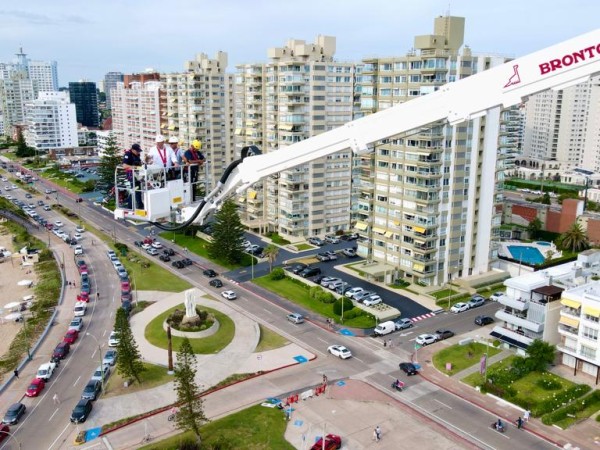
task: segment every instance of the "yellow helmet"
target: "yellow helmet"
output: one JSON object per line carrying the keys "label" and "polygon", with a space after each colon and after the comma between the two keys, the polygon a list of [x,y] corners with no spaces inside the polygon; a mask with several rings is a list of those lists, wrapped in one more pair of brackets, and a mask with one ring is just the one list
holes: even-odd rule
{"label": "yellow helmet", "polygon": [[197,150],[201,149],[202,145],[202,143],[198,140],[194,140],[192,143],[192,147]]}

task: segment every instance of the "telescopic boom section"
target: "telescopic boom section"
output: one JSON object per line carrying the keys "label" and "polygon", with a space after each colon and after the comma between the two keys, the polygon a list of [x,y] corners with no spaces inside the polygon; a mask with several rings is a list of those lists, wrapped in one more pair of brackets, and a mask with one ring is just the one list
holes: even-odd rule
{"label": "telescopic boom section", "polygon": [[[369,144],[442,120],[454,124],[486,115],[487,111],[496,107],[507,107],[522,103],[531,95],[550,89],[558,90],[583,82],[593,75],[600,73],[600,29],[591,32],[455,82],[444,85],[438,91],[356,120],[338,128],[272,152],[243,158],[235,162],[235,166],[204,199],[200,205],[180,205],[176,216],[171,212],[170,217],[185,225],[193,222],[202,223],[208,215],[214,212],[226,198],[245,189],[264,178],[349,148],[359,155],[370,151]],[[154,221],[166,217],[152,217],[145,212],[137,220]],[[122,215],[115,212],[116,219]],[[164,207],[155,209],[165,211]]]}

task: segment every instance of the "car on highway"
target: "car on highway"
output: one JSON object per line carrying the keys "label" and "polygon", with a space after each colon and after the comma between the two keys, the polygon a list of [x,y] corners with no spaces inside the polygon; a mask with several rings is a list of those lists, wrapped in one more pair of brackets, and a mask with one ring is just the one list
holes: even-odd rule
{"label": "car on highway", "polygon": [[350,258],[356,257],[357,255],[356,250],[355,250],[352,248],[346,248],[342,250],[342,253],[346,256]]}
{"label": "car on highway", "polygon": [[213,278],[217,276],[219,274],[212,269],[204,269],[202,273],[204,274],[202,275],[209,277],[209,278]]}
{"label": "car on highway", "polygon": [[185,267],[185,265],[182,261],[176,260],[177,261],[172,261],[172,266],[178,269],[181,269]]}
{"label": "car on highway", "polygon": [[158,259],[164,262],[169,262],[171,260],[170,256],[165,254],[161,254]]}
{"label": "car on highway", "polygon": [[351,357],[352,357],[352,355],[351,351],[344,346],[342,345],[332,345],[327,348],[328,352],[334,356],[338,357],[341,359],[347,359]]}
{"label": "car on highway", "polygon": [[230,290],[226,290],[221,293],[221,296],[228,300],[235,300],[237,297],[236,293],[234,291]]}
{"label": "car on highway", "polygon": [[79,332],[77,330],[73,329],[69,329],[65,335],[63,339],[63,342],[65,342],[71,345],[72,344],[77,340]]}
{"label": "car on highway", "polygon": [[506,293],[503,292],[496,292],[492,294],[489,299],[496,302]]}
{"label": "car on highway", "polygon": [[481,306],[485,304],[485,299],[483,296],[476,294],[475,296],[474,294],[467,304],[469,307],[469,309],[476,308]]}
{"label": "car on highway", "polygon": [[466,303],[461,302],[454,304],[450,309],[450,311],[453,313],[460,313],[468,310],[469,308],[468,304]]}
{"label": "car on highway", "polygon": [[117,351],[113,349],[108,349],[110,350],[107,350],[103,358],[102,363],[104,365],[108,365],[113,366],[116,364],[117,356]]}
{"label": "car on highway", "polygon": [[327,434],[325,437],[325,442],[323,442],[323,438],[321,437],[315,442],[311,448],[311,450],[336,450],[341,448],[341,437],[337,435],[331,434]]}
{"label": "car on highway", "polygon": [[85,316],[87,308],[87,303],[83,301],[79,301],[75,303],[74,311],[74,316],[77,317],[81,316]]}
{"label": "car on highway", "polygon": [[21,403],[13,403],[8,409],[2,421],[3,424],[12,425],[17,424],[22,416],[23,416],[26,410],[26,406]]}
{"label": "car on highway", "polygon": [[92,379],[88,381],[88,382],[84,388],[81,395],[81,399],[88,399],[92,401],[96,400],[102,389],[102,383],[100,380]]}
{"label": "car on highway", "polygon": [[413,327],[413,323],[411,319],[406,318],[402,318],[400,319],[396,319],[394,322],[396,330],[401,330]]}
{"label": "car on highway", "polygon": [[100,381],[108,379],[109,376],[111,372],[110,367],[110,365],[106,364],[101,365],[103,366],[98,366],[95,370],[91,378],[91,380],[98,380]]}
{"label": "car on highway", "polygon": [[362,301],[363,305],[368,306],[374,306],[379,304],[383,302],[382,298],[378,295],[377,294],[369,296]]}
{"label": "car on highway", "polygon": [[490,324],[494,322],[494,320],[492,317],[484,315],[479,315],[481,316],[477,316],[474,320],[474,323],[479,326],[485,326]]}
{"label": "car on highway", "polygon": [[439,329],[441,330],[436,330],[434,334],[436,337],[438,341],[447,339],[452,337],[456,334],[452,331],[447,329]]}
{"label": "car on highway", "polygon": [[118,332],[114,331],[112,331],[109,337],[108,342],[108,346],[110,347],[114,347],[118,346],[120,340]]}
{"label": "car on highway", "polygon": [[213,279],[209,282],[210,287],[211,286],[217,288],[219,288],[223,286],[223,282],[219,279],[217,278]]}
{"label": "car on highway", "polygon": [[185,258],[180,261],[185,265],[183,266],[189,266],[193,264],[193,262],[192,260],[188,258]]}
{"label": "car on highway", "polygon": [[70,350],[70,344],[63,341],[56,346],[52,354],[51,361],[56,362],[60,362],[60,360],[64,359],[69,354]]}
{"label": "car on highway", "polygon": [[45,380],[43,381],[48,381],[51,377],[55,370],[57,366],[57,362],[52,362],[45,363],[39,366],[38,370],[36,374],[36,378],[39,378]]}
{"label": "car on highway", "polygon": [[37,378],[34,378],[30,383],[26,391],[25,395],[28,397],[36,397],[41,393],[45,386],[45,381],[41,379]]}
{"label": "car on highway", "polygon": [[435,343],[437,340],[436,336],[435,336],[431,334],[420,334],[415,340],[415,342],[420,345],[424,346]]}
{"label": "car on highway", "polygon": [[170,256],[174,256],[175,255],[175,251],[170,248],[166,248],[166,246],[163,250],[163,254]]}
{"label": "car on highway", "polygon": [[291,313],[287,315],[287,320],[295,324],[300,324],[304,322],[304,318],[301,314],[297,313]]}
{"label": "car on highway", "polygon": [[399,366],[400,370],[404,371],[406,375],[410,376],[418,374],[418,372],[417,368],[414,363],[408,362],[403,362],[399,364]]}
{"label": "car on highway", "polygon": [[69,326],[69,330],[73,329],[79,332],[80,332],[83,326],[83,319],[80,317],[74,317],[70,323]]}
{"label": "car on highway", "polygon": [[70,421],[76,424],[85,422],[92,410],[92,401],[88,399],[81,399],[77,404],[73,410],[70,417]]}

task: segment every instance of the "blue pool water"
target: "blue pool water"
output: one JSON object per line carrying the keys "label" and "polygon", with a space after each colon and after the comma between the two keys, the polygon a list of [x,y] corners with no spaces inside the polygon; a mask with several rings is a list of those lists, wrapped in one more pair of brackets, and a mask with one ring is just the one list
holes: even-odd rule
{"label": "blue pool water", "polygon": [[511,246],[507,246],[507,247],[512,256],[514,260],[533,265],[543,263],[545,259],[543,255],[537,248],[529,246]]}
{"label": "blue pool water", "polygon": [[551,244],[550,242],[542,241],[539,241],[535,242],[537,245],[542,246],[550,246]]}

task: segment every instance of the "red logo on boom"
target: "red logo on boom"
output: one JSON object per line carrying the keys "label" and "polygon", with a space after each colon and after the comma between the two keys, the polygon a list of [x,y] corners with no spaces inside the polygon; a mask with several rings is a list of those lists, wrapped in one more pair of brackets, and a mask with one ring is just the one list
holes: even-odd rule
{"label": "red logo on boom", "polygon": [[519,84],[521,81],[520,76],[518,70],[519,65],[514,65],[513,68],[514,72],[513,73],[506,84],[505,83],[504,88],[506,88],[513,85]]}

